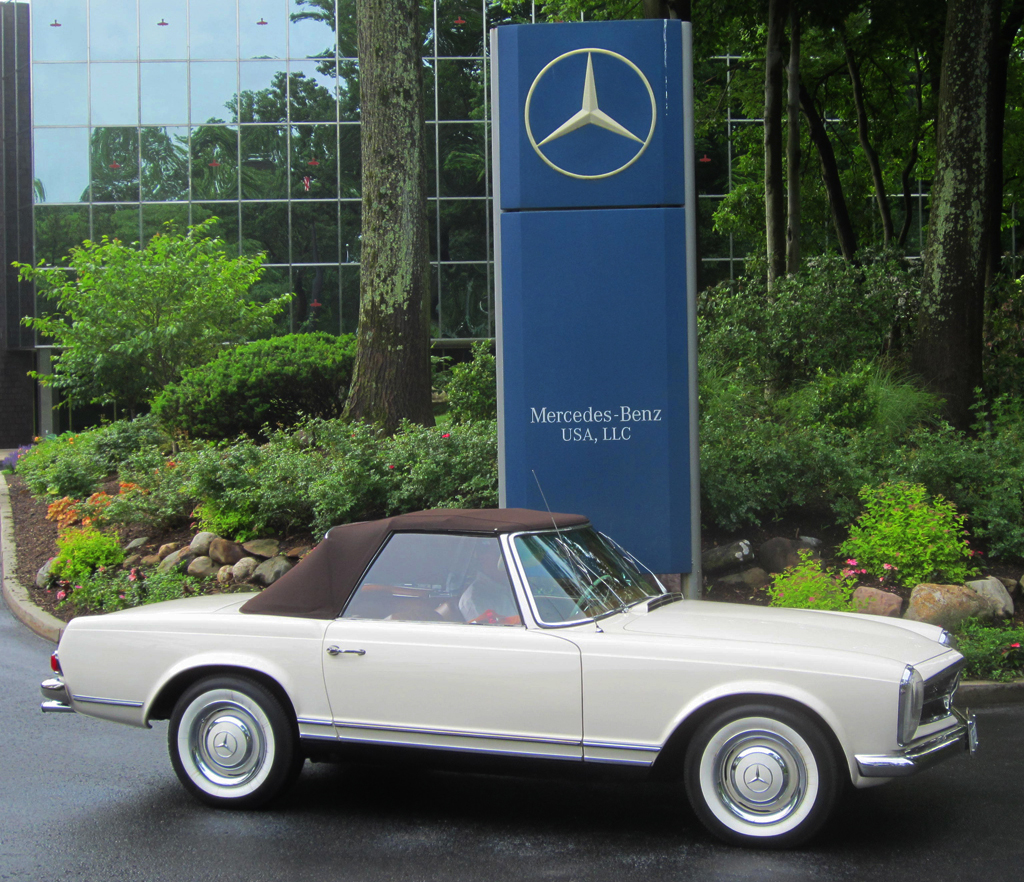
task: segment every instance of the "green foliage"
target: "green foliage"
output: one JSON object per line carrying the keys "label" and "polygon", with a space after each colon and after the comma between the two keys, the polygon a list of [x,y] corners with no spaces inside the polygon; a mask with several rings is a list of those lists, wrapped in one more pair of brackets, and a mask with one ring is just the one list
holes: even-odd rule
{"label": "green foliage", "polygon": [[264,437],[264,427],[278,428],[292,426],[304,416],[333,418],[341,415],[347,395],[355,352],[355,336],[336,337],[323,333],[292,335],[247,343],[225,351],[208,364],[184,371],[179,382],[166,387],[154,400],[154,412],[170,427],[195,437],[226,439],[242,434],[255,438]]}
{"label": "green foliage", "polygon": [[774,576],[768,591],[771,606],[838,611],[856,611],[851,596],[855,586],[853,579],[834,576],[826,571],[810,550],[804,548],[798,552],[800,559],[799,563]]}
{"label": "green foliage", "polygon": [[100,567],[111,567],[120,564],[124,559],[124,553],[116,536],[103,534],[92,528],[69,528],[61,533],[57,541],[58,554],[51,568],[51,574],[57,579],[74,583],[88,576]]}
{"label": "green foliage", "polygon": [[988,625],[972,620],[962,624],[957,636],[958,648],[966,660],[965,677],[971,679],[985,679],[1007,681],[1024,676],[1024,627]]}
{"label": "green foliage", "polygon": [[899,583],[909,586],[938,579],[964,583],[975,572],[969,565],[971,556],[964,527],[965,516],[957,513],[955,506],[940,496],[931,499],[924,485],[893,481],[877,487],[864,487],[859,494],[864,503],[864,510],[851,528],[850,537],[840,548],[842,554],[856,561],[856,565],[879,579],[889,576]]}
{"label": "green foliage", "polygon": [[97,486],[107,476],[107,466],[105,461],[98,457],[96,450],[97,434],[93,432],[77,433],[69,432],[57,437],[50,437],[40,442],[18,462],[18,472],[24,479],[34,497],[55,500],[65,497],[84,499],[93,493]]}
{"label": "green foliage", "polygon": [[125,525],[140,524],[159,529],[185,524],[195,502],[191,494],[189,483],[190,464],[198,446],[194,445],[192,449],[180,451],[172,457],[163,453],[157,448],[144,448],[128,458],[121,466],[120,473],[122,484],[120,493],[113,497],[104,514],[107,523]]}
{"label": "green foliage", "polygon": [[69,606],[78,614],[94,612],[110,612],[146,604],[177,599],[202,593],[203,585],[200,580],[180,573],[145,572],[134,568],[130,571],[120,570],[106,570],[85,576],[64,591],[64,596],[60,600],[59,606]]}
{"label": "green foliage", "polygon": [[455,365],[451,368],[447,389],[450,416],[453,422],[462,423],[480,420],[495,420],[497,415],[496,360],[489,341],[479,341],[472,345],[473,360],[469,362]]}
{"label": "green foliage", "polygon": [[182,235],[171,225],[141,248],[104,236],[99,243],[87,240],[67,257],[69,268],[17,264],[22,280],[36,282],[41,295],[57,307],[54,313],[23,319],[41,336],[51,338],[58,347],[52,375],[36,374],[38,380],[86,400],[104,404],[113,402],[133,411],[167,384],[178,379],[183,369],[203,364],[215,356],[223,343],[247,339],[266,333],[289,300],[287,295],[262,304],[247,301],[247,292],[261,276],[263,257],[228,257],[223,241],[210,235],[212,220],[191,227]]}
{"label": "green foliage", "polygon": [[985,386],[991,395],[1019,394],[1024,387],[1024,279],[1001,279],[989,292],[990,305],[985,317],[985,344],[983,349]]}

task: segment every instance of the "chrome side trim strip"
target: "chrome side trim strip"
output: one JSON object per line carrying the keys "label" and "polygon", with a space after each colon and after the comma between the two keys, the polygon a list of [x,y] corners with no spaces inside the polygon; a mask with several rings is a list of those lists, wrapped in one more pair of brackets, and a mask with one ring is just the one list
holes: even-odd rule
{"label": "chrome side trim strip", "polygon": [[595,748],[647,752],[657,753],[661,750],[660,746],[643,744],[590,741],[586,740],[582,743],[585,748]]}
{"label": "chrome side trim strip", "polygon": [[306,718],[298,718],[297,721],[298,725],[303,725],[325,727],[334,727],[335,723],[333,720],[328,719]]}
{"label": "chrome side trim strip", "polygon": [[73,695],[72,700],[77,702],[84,703],[98,704],[123,707],[141,708],[144,702],[105,698],[92,696]]}
{"label": "chrome side trim strip", "polygon": [[554,739],[517,735],[428,728],[390,726],[381,724],[369,724],[335,720],[333,724],[339,729],[350,729],[364,731],[375,731],[399,734],[435,736],[451,738],[468,738],[484,740],[497,740],[527,744],[529,743],[575,747],[581,746],[581,741],[570,739]]}

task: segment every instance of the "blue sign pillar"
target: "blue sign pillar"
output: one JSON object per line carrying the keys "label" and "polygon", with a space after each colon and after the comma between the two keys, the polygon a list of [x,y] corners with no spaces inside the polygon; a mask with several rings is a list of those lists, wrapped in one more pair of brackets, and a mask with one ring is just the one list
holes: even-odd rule
{"label": "blue sign pillar", "polygon": [[660,20],[506,26],[491,33],[499,406],[499,471],[501,504],[582,513],[658,573],[682,573],[685,593],[700,596],[696,404],[695,269],[695,192],[693,182],[692,84],[689,23]]}

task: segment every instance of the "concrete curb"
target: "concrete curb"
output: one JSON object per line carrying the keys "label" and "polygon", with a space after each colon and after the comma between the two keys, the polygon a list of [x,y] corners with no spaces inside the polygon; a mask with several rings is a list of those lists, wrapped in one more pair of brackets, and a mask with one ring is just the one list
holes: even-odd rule
{"label": "concrete curb", "polygon": [[13,521],[8,488],[5,475],[0,475],[0,568],[3,572],[2,589],[3,598],[14,615],[22,622],[38,635],[55,643],[58,642],[66,623],[41,609],[33,603],[28,591],[19,583],[16,576],[17,558],[14,540]]}

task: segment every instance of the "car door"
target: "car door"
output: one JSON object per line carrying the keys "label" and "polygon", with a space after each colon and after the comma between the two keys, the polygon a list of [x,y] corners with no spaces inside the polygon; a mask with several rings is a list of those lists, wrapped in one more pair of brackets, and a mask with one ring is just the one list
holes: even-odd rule
{"label": "car door", "polygon": [[344,740],[547,757],[582,758],[581,662],[577,646],[553,633],[523,627],[496,537],[400,533],[393,535],[356,590],[342,617],[328,625],[323,646],[324,677],[338,737]]}

